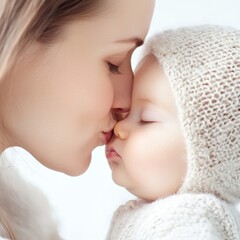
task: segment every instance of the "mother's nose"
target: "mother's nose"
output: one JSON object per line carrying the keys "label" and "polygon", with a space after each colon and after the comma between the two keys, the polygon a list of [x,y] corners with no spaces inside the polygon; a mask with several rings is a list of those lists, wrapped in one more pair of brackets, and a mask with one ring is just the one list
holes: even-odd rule
{"label": "mother's nose", "polygon": [[[124,114],[129,111],[131,103],[132,88],[133,80],[133,75],[132,70],[129,70],[128,73],[118,75],[114,80],[113,78],[114,97],[112,106],[112,110],[113,116],[121,114]],[[122,120],[120,119],[115,119],[118,120]]]}

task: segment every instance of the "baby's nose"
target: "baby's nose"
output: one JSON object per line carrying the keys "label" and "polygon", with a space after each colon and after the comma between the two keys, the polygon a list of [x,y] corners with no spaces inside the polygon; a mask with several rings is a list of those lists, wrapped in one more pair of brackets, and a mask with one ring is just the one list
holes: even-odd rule
{"label": "baby's nose", "polygon": [[117,123],[114,128],[114,135],[118,138],[122,140],[126,140],[128,136],[128,131],[126,125],[124,123],[125,121],[124,120],[117,122]]}

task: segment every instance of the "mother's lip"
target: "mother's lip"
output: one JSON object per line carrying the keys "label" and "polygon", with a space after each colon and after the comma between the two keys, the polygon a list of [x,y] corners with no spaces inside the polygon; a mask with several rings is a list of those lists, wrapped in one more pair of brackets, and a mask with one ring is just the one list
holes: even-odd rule
{"label": "mother's lip", "polygon": [[103,132],[104,136],[104,144],[106,144],[111,140],[113,133],[113,131],[108,131],[110,132]]}

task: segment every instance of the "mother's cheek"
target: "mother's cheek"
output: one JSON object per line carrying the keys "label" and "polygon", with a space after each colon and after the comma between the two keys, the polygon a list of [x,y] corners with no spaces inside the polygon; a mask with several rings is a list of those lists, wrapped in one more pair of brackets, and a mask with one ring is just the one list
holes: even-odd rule
{"label": "mother's cheek", "polygon": [[113,105],[114,97],[114,90],[112,85],[110,81],[104,80],[100,81],[96,85],[92,87],[93,92],[91,93],[92,95],[89,100],[89,104],[95,109],[96,114],[101,115],[104,117],[107,114],[109,114]]}

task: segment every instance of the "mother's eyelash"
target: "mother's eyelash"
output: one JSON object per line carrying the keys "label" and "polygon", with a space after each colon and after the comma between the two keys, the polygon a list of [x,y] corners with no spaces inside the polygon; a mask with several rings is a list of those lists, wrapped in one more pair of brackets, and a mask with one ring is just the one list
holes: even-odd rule
{"label": "mother's eyelash", "polygon": [[119,66],[116,65],[111,63],[112,62],[107,61],[108,67],[109,67],[109,71],[114,74],[121,74],[119,70]]}

